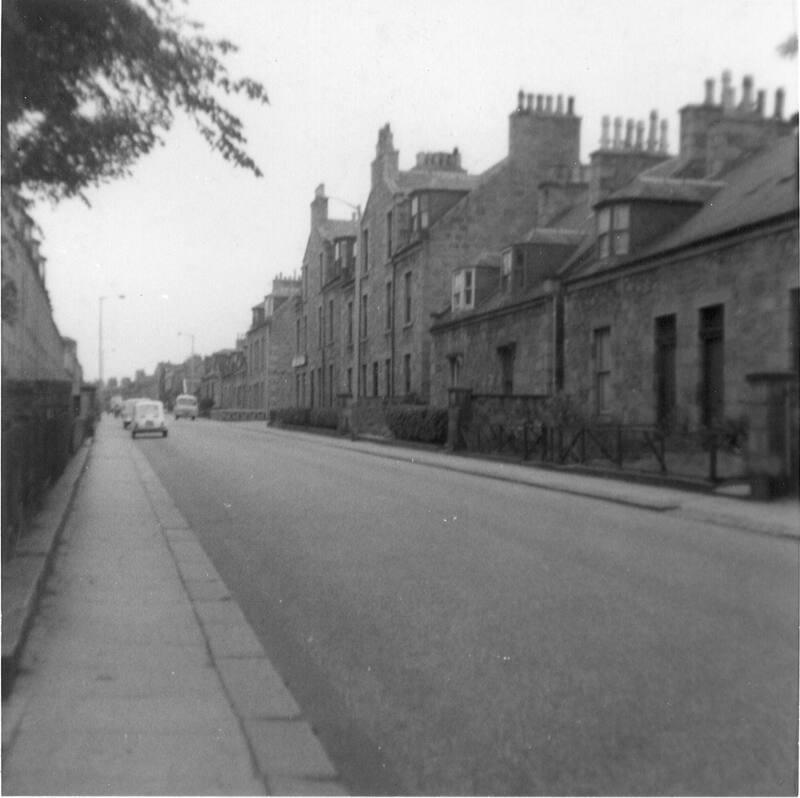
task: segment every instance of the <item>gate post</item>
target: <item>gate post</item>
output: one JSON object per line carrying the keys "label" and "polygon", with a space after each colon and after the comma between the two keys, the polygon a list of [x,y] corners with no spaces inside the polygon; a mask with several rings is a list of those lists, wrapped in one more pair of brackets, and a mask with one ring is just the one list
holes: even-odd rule
{"label": "gate post", "polygon": [[468,388],[450,388],[448,392],[448,424],[446,450],[450,452],[463,448],[460,438],[460,432],[463,426],[467,423],[470,409],[472,391]]}
{"label": "gate post", "polygon": [[747,471],[751,486],[751,497],[762,500],[797,491],[797,441],[798,425],[797,374],[782,372],[778,373],[754,373],[746,376],[750,389],[748,408]]}

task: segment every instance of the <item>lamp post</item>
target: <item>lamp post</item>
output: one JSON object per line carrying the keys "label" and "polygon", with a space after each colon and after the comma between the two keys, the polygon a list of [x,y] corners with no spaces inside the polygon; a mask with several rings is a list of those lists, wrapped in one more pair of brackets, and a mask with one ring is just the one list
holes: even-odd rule
{"label": "lamp post", "polygon": [[178,331],[178,337],[183,336],[191,338],[191,347],[190,370],[190,380],[192,392],[194,388],[194,367],[195,335],[192,333],[187,333]]}
{"label": "lamp post", "polygon": [[[98,369],[99,385],[102,389],[104,379],[103,362],[103,303],[107,296],[99,296],[99,317],[98,340]],[[117,299],[125,299],[125,294],[118,294]]]}
{"label": "lamp post", "polygon": [[355,357],[354,361],[356,381],[356,402],[361,394],[360,341],[361,337],[360,324],[361,311],[360,280],[361,263],[363,256],[361,252],[361,224],[362,218],[361,207],[338,197],[329,197],[343,204],[355,211],[357,224],[356,241],[356,255],[354,267],[354,322],[355,331],[354,345]]}

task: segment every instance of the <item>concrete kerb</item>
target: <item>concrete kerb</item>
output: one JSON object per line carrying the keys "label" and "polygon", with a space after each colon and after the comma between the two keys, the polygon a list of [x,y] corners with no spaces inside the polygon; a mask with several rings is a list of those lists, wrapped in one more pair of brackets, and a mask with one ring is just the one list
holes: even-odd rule
{"label": "concrete kerb", "polygon": [[134,449],[134,461],[153,510],[160,524],[170,552],[206,643],[208,654],[249,746],[252,761],[266,787],[274,794],[293,795],[347,795],[337,773],[308,721],[269,659],[243,613],[187,523],[140,452]]}
{"label": "concrete kerb", "polygon": [[18,668],[19,659],[39,603],[62,534],[82,478],[87,469],[94,439],[88,438],[69,462],[63,473],[44,497],[43,505],[32,521],[31,529],[18,543],[14,556],[2,568],[2,695],[4,699],[10,694]]}

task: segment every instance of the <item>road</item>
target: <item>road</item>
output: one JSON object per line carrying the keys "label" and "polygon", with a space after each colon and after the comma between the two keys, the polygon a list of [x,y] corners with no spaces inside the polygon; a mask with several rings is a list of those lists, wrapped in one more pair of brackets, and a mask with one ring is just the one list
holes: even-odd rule
{"label": "road", "polygon": [[669,515],[413,463],[413,452],[377,446],[364,452],[339,439],[204,421],[171,423],[169,438],[135,440],[198,536],[274,662],[314,724],[349,788],[357,794],[796,794],[798,675],[798,543],[674,518]]}

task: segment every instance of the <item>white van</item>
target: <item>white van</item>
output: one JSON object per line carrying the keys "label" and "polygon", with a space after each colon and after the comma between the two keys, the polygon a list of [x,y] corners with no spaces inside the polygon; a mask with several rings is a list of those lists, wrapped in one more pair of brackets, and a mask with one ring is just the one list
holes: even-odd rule
{"label": "white van", "polygon": [[198,412],[198,403],[196,397],[190,394],[182,394],[176,397],[174,408],[174,416],[176,420],[183,417],[196,420]]}
{"label": "white van", "polygon": [[131,434],[133,438],[142,433],[158,433],[163,437],[167,437],[167,431],[163,403],[157,400],[141,399],[135,403],[131,425]]}

